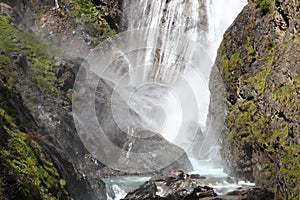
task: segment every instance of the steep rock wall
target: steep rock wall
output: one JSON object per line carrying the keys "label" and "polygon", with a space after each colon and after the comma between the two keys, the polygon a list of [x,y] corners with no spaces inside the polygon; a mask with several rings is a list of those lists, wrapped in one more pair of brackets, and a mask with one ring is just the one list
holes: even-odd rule
{"label": "steep rock wall", "polygon": [[[300,5],[298,0],[285,1],[279,0],[251,0],[239,15],[232,25],[226,32],[222,43],[218,51],[218,55],[212,72],[210,81],[211,99],[209,123],[218,123],[216,129],[222,131],[222,150],[226,171],[241,178],[253,181],[259,185],[267,187],[273,190],[277,199],[298,199],[300,194],[299,186],[300,182],[299,177],[300,162],[299,158],[300,144],[300,106],[300,37],[299,30],[300,16],[299,11]],[[225,123],[220,122],[220,116],[225,116]]]}

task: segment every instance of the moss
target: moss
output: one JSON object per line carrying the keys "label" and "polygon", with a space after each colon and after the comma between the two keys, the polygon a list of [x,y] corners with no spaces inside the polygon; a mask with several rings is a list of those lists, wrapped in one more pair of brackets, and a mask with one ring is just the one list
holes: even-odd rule
{"label": "moss", "polygon": [[294,188],[294,191],[289,191],[289,195],[288,195],[290,199],[295,199],[299,198],[300,193],[299,188],[296,187],[299,185],[299,181],[300,171],[299,173],[300,165],[300,159],[298,155],[300,151],[300,145],[298,144],[290,145],[287,139],[288,137],[288,126],[284,123],[282,123],[282,127],[277,129],[270,133],[262,128],[253,132],[255,140],[256,140],[255,145],[263,147],[263,146],[267,146],[266,150],[269,156],[267,160],[274,160],[271,162],[277,161],[281,161],[279,168],[275,165],[270,163],[266,163],[262,165],[262,169],[266,177],[274,176],[278,182],[276,183],[277,187],[270,187],[274,193],[279,192],[280,188],[282,184],[281,179],[284,179],[285,184],[289,184],[289,188]]}
{"label": "moss", "polygon": [[[256,50],[252,44],[260,45],[256,41],[248,37],[246,41],[238,51],[241,53],[238,58],[237,54],[230,56],[222,43],[219,52],[219,59],[220,63],[219,67],[222,72],[227,92],[228,108],[228,112],[224,129],[226,136],[223,144],[224,152],[235,168],[233,172],[242,172],[241,177],[246,173],[245,167],[250,161],[249,168],[254,170],[253,175],[257,184],[266,186],[274,192],[277,199],[300,199],[300,170],[300,147],[297,141],[295,134],[298,128],[296,124],[299,120],[299,102],[300,77],[289,77],[285,80],[280,82],[275,82],[277,73],[282,73],[280,64],[287,57],[282,55],[291,52],[286,52],[287,42],[278,43],[271,37],[267,37],[266,43],[263,36],[257,36],[257,39],[263,42]],[[275,1],[254,0],[249,2],[251,7],[256,1],[256,8],[259,8],[265,14],[271,10],[275,5]],[[244,96],[239,96],[238,89],[232,94],[237,96],[237,103],[232,103],[228,97],[233,91],[227,89],[237,87],[244,89],[243,85],[252,96],[246,100]],[[230,73],[234,70],[238,71],[240,74]],[[252,37],[256,37],[255,33],[251,32]],[[291,76],[296,73],[286,72]],[[233,76],[238,76],[238,83],[236,78]],[[264,163],[260,166],[259,167],[259,163]]]}
{"label": "moss", "polygon": [[247,52],[247,57],[246,59],[250,62],[254,61],[256,58],[256,53],[253,47],[250,43],[250,39],[248,36],[247,41],[248,42],[243,45],[244,48]]}
{"label": "moss", "polygon": [[5,190],[6,186],[4,178],[1,176],[0,177],[0,199],[3,200],[8,200],[8,198],[5,194]]}
{"label": "moss", "polygon": [[231,110],[226,119],[227,123],[227,125],[230,131],[229,134],[229,138],[233,139],[234,138],[238,136],[242,138],[242,142],[247,145],[252,143],[252,137],[248,135],[252,134],[251,133],[251,128],[253,125],[253,117],[256,112],[256,106],[253,101],[251,101],[239,100],[231,109]]}
{"label": "moss", "polygon": [[234,70],[236,67],[238,63],[240,58],[238,57],[240,57],[240,53],[238,52],[237,52],[233,54],[230,59],[229,63],[230,69]]}
{"label": "moss", "polygon": [[237,66],[240,61],[240,53],[238,52],[234,53],[228,60],[228,58],[226,54],[226,50],[224,44],[222,43],[220,47],[221,57],[221,64],[220,62],[219,68],[222,74],[223,78],[223,79],[228,87],[228,89],[232,92],[236,91],[237,87],[236,86],[237,79],[238,81],[236,74],[235,76]]}
{"label": "moss", "polygon": [[72,101],[73,95],[73,89],[68,89],[67,94],[68,99],[71,101]]}
{"label": "moss", "polygon": [[295,88],[299,88],[300,86],[300,76],[296,77],[295,77],[291,80],[293,80],[293,84]]}
{"label": "moss", "polygon": [[266,86],[266,80],[267,76],[270,72],[271,68],[271,66],[266,66],[260,71],[256,73],[256,74],[245,81],[251,88],[255,89],[256,93],[256,97],[261,94],[264,90]]}
{"label": "moss", "polygon": [[[77,17],[77,19],[82,20],[82,22],[86,24],[87,23],[91,24],[99,31],[98,40],[102,40],[108,37],[116,34],[116,30],[112,29],[109,25],[105,19],[105,14],[108,14],[108,7],[106,6],[95,6],[92,2],[91,0],[70,0],[72,1],[74,5],[74,9],[71,13]],[[98,43],[97,39],[96,41],[93,41],[95,47]]]}
{"label": "moss", "polygon": [[284,85],[279,85],[273,88],[272,89],[272,99],[280,105],[281,105],[281,112],[285,111],[287,113],[291,114],[298,111],[299,112],[298,106],[300,102],[299,98],[297,96],[297,91],[299,90],[300,86],[300,78],[298,77],[293,77],[292,80]]}
{"label": "moss", "polygon": [[293,86],[291,85],[285,85],[287,86],[282,86],[278,88],[275,88],[273,92],[273,96],[274,100],[280,102],[282,104],[289,105],[291,103],[291,99],[293,90]]}
{"label": "moss", "polygon": [[269,168],[269,164],[268,163],[264,163],[266,164],[263,164],[261,168],[263,169],[261,170],[264,170],[268,168]]}
{"label": "moss", "polygon": [[265,174],[266,177],[271,177],[272,176],[272,172],[269,170],[265,170],[264,174]]}
{"label": "moss", "polygon": [[[64,189],[65,181],[60,178],[58,173],[51,162],[47,160],[40,147],[29,135],[19,130],[15,124],[13,118],[8,115],[4,109],[0,108],[0,129],[7,134],[7,140],[0,148],[0,156],[2,163],[1,168],[1,172],[6,179],[7,188],[14,188],[14,190],[7,192],[15,198],[26,199],[38,198],[47,199],[59,199],[62,195],[67,196],[66,190]],[[3,139],[4,135],[2,133],[1,138]],[[36,150],[40,152],[38,154]]]}
{"label": "moss", "polygon": [[254,2],[259,8],[261,13],[264,15],[268,12],[273,8],[275,7],[275,0],[255,0]]}
{"label": "moss", "polygon": [[[19,52],[25,55],[27,59],[29,68],[28,71],[29,76],[36,78],[39,87],[41,91],[45,92],[49,92],[55,94],[58,92],[55,86],[56,79],[52,67],[52,62],[51,55],[54,51],[53,49],[39,41],[32,33],[17,30],[14,26],[10,24],[9,18],[4,16],[0,15],[0,49],[4,51],[7,54],[14,52]],[[16,64],[12,64],[12,62],[6,55],[1,55],[1,59],[0,63],[5,67],[0,71],[4,72],[11,73],[12,67],[16,67]],[[18,46],[14,40],[19,42],[25,47]]]}

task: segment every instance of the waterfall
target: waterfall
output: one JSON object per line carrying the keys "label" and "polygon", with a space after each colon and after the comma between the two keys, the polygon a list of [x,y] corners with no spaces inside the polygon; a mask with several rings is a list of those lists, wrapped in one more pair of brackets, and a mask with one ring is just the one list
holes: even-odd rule
{"label": "waterfall", "polygon": [[[82,133],[80,138],[88,144],[89,150],[99,156],[102,162],[108,165],[118,165],[118,161],[126,164],[129,158],[137,158],[129,155],[134,155],[143,160],[145,155],[136,153],[136,141],[142,142],[146,138],[153,139],[152,135],[159,134],[169,141],[185,150],[190,158],[198,160],[210,160],[218,154],[217,142],[219,133],[214,132],[205,126],[209,103],[209,96],[208,79],[216,53],[217,45],[220,41],[226,25],[232,22],[238,10],[233,10],[236,6],[229,7],[230,14],[228,18],[218,13],[218,4],[225,7],[221,1],[217,0],[139,0],[125,0],[123,11],[128,30],[106,40],[97,48],[93,50],[87,59],[88,65],[84,65],[80,73],[82,77],[77,76],[73,98],[87,107],[79,107],[77,103],[73,103],[73,111],[77,129],[82,128],[82,121],[84,121],[84,128],[91,138]],[[99,96],[98,106],[109,106],[108,114],[112,113],[113,122],[121,133],[126,133],[123,138],[114,136],[114,132],[108,138],[104,130],[108,127],[103,123],[103,127],[99,127],[99,121],[93,100]],[[110,85],[112,90],[107,99],[102,99],[103,91],[97,96],[92,92],[97,92],[97,84],[100,80],[95,77],[100,78]],[[164,145],[157,151],[147,152],[150,157],[156,157],[160,154],[165,156],[166,152]],[[113,154],[100,155],[94,144],[102,143],[100,146]],[[163,161],[166,167],[181,156],[175,155],[174,157],[168,156],[168,160]],[[81,82],[85,82],[93,89],[83,90]],[[96,129],[85,124],[95,124]],[[102,118],[101,123],[110,118]],[[141,169],[150,170],[142,165]],[[109,139],[113,138],[113,142]]]}
{"label": "waterfall", "polygon": [[[114,73],[107,73],[119,86],[114,88],[126,101],[129,107],[137,113],[139,117],[130,115],[130,122],[135,126],[141,126],[154,132],[159,133],[167,140],[185,149],[188,154],[196,172],[202,175],[214,178],[227,176],[222,172],[222,168],[213,169],[211,163],[207,165],[218,152],[218,148],[214,148],[214,152],[210,152],[210,147],[215,145],[218,139],[218,135],[207,135],[205,131],[206,118],[208,111],[210,93],[208,87],[209,75],[219,47],[223,34],[247,2],[246,0],[124,0],[123,9],[127,30],[134,30],[126,35],[127,43],[125,50],[118,50],[117,57],[113,64],[115,69]],[[134,133],[127,123],[118,119],[118,115],[123,116],[117,109],[114,114],[120,128],[125,131],[130,129],[130,135]],[[215,187],[226,188],[240,187],[238,185],[232,186],[225,182]],[[122,186],[122,181],[117,179],[113,184],[109,183],[107,187],[119,185],[123,188],[129,188]],[[210,155],[204,160],[199,160],[199,153],[203,155]],[[132,149],[132,143],[129,143],[128,150]],[[203,152],[199,152],[201,148]]]}
{"label": "waterfall", "polygon": [[128,0],[124,2],[124,14],[127,21],[127,30],[138,30],[139,34],[135,34],[129,38],[128,44],[134,46],[138,43],[145,43],[145,49],[140,49],[136,52],[122,52],[123,67],[127,69],[128,73],[128,83],[135,89],[124,93],[125,87],[120,89],[124,99],[128,99],[129,105],[132,109],[138,113],[141,118],[141,124],[143,127],[159,133],[171,142],[176,144],[188,151],[194,139],[199,131],[203,131],[208,110],[209,95],[208,86],[208,79],[212,61],[205,49],[208,45],[207,40],[208,27],[207,18],[204,1],[190,0],[173,0],[169,1],[155,0],[136,1]]}
{"label": "waterfall", "polygon": [[[123,98],[128,100],[129,105],[141,118],[138,124],[154,132],[158,132],[171,142],[185,149],[189,156],[197,159],[199,154],[207,155],[218,139],[218,135],[205,135],[206,116],[208,112],[209,96],[208,82],[210,71],[225,29],[230,25],[238,13],[247,2],[246,0],[232,0],[228,1],[216,0],[146,0],[140,1],[126,0],[123,6],[128,30],[136,30],[139,34],[132,34],[127,44],[140,47],[142,43],[143,48],[135,52],[121,52],[121,57],[128,73],[126,87],[119,88],[120,93],[123,93]],[[195,145],[203,152],[196,152]],[[202,143],[208,145],[201,148]],[[127,89],[129,84],[133,89]]]}
{"label": "waterfall", "polygon": [[210,45],[209,50],[209,54],[214,61],[215,59],[217,54],[217,50],[220,44],[223,35],[226,30],[231,24],[238,14],[247,3],[247,0],[229,0],[225,1],[221,0],[206,0],[206,6],[208,21],[208,25],[207,40],[209,41]]}

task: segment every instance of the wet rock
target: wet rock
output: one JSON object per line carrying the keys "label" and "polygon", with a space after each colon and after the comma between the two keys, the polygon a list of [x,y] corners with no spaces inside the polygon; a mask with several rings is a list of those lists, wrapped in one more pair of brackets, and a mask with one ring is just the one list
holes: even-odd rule
{"label": "wet rock", "polygon": [[198,174],[191,174],[188,176],[192,179],[205,179],[207,178]]}
{"label": "wet rock", "polygon": [[175,182],[179,180],[184,180],[186,175],[183,171],[172,171],[168,173],[163,175],[158,175],[151,178],[150,181],[155,182],[162,182],[164,181],[168,186],[173,182]]}
{"label": "wet rock", "polygon": [[25,72],[28,70],[28,66],[26,56],[24,54],[17,52],[10,52],[12,53],[8,53],[7,56],[15,63]]}
{"label": "wet rock", "polygon": [[216,195],[212,188],[205,186],[201,186],[197,183],[196,179],[191,178],[191,176],[187,174],[183,173],[183,171],[171,171],[171,172],[153,177],[142,185],[137,189],[127,194],[124,200],[135,199],[143,200],[144,199],[151,199],[160,200],[164,199],[169,200],[181,200],[183,199],[188,200],[199,199],[207,197],[212,197],[216,196]]}
{"label": "wet rock", "polygon": [[128,193],[124,199],[125,200],[141,200],[145,199],[153,200],[158,198],[157,194],[156,196],[157,188],[156,184],[150,181],[148,181],[143,184],[137,189],[133,191]]}
{"label": "wet rock", "polygon": [[[128,108],[124,99],[115,92],[115,97],[112,99],[113,90],[111,86],[106,82],[100,78],[97,88],[97,92],[95,96],[95,104],[97,120],[103,132],[104,133],[100,136],[109,138],[113,145],[114,145],[125,150],[118,153],[114,151],[111,151],[112,145],[105,143],[98,135],[88,133],[87,136],[90,141],[99,141],[91,148],[99,148],[97,152],[95,152],[95,157],[107,160],[114,165],[112,166],[108,166],[118,171],[125,172],[129,174],[133,174],[138,173],[142,174],[149,173],[151,174],[164,171],[176,170],[191,171],[193,168],[185,152],[180,148],[164,139],[160,134],[155,133],[133,124],[132,119],[127,117],[127,112],[123,111]],[[89,105],[86,104],[78,108],[78,116],[81,121],[90,120],[90,117],[86,118]],[[84,90],[79,90],[84,93],[79,96],[87,98],[90,94],[91,86],[86,86]],[[85,80],[95,80],[91,77],[81,77],[82,85],[90,83]],[[132,112],[132,117],[138,121],[140,116],[132,110],[129,111]],[[84,70],[77,73],[81,76],[85,76]],[[117,110],[112,111],[112,103]],[[119,128],[126,124],[127,127]],[[125,130],[131,130],[130,134]],[[91,72],[87,74],[92,76]],[[95,124],[88,127],[94,127]],[[104,152],[111,152],[109,153],[102,153]]]}
{"label": "wet rock", "polygon": [[58,80],[58,86],[65,92],[66,92],[70,89],[72,89],[74,84],[78,69],[83,61],[82,59],[78,58],[74,58],[70,59],[58,57],[54,57],[53,62],[53,66],[56,72],[56,77]]}

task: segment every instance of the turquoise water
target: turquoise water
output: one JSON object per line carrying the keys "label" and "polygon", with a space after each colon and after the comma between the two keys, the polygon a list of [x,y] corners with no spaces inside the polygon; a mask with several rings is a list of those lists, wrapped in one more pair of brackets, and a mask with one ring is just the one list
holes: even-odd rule
{"label": "turquoise water", "polygon": [[122,176],[118,177],[109,178],[101,179],[105,182],[106,186],[107,194],[107,199],[110,200],[118,200],[125,197],[127,193],[137,188],[138,188],[138,186],[142,184],[146,181],[147,181],[152,177],[136,176]]}
{"label": "turquoise water", "polygon": [[[255,186],[255,184],[239,180],[234,181],[234,179],[228,179],[228,175],[220,168],[203,168],[199,167],[194,171],[188,174],[199,174],[206,177],[206,179],[198,179],[198,183],[203,186],[208,186],[214,188],[214,191],[219,195],[223,195],[231,191],[235,190],[239,188],[247,188]],[[132,191],[142,184],[150,179],[150,177],[140,176],[121,176],[117,177],[102,179],[106,183],[107,197],[108,200],[119,200],[125,197],[128,192]]]}

